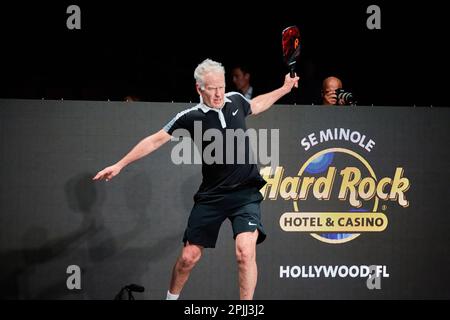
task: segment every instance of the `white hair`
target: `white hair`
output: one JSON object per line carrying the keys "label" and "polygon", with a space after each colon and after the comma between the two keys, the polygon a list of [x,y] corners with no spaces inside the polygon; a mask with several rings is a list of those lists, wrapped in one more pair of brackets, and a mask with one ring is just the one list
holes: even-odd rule
{"label": "white hair", "polygon": [[194,72],[194,77],[196,81],[196,83],[201,87],[199,88],[204,89],[205,84],[204,81],[204,76],[208,73],[212,72],[225,74],[225,70],[221,63],[214,61],[210,59],[205,59],[204,61],[199,64],[196,68]]}

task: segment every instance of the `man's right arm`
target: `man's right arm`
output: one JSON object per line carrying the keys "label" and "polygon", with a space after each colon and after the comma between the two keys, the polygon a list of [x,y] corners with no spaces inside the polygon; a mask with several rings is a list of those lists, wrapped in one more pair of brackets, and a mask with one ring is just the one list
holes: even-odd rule
{"label": "man's right arm", "polygon": [[167,133],[164,129],[162,129],[154,134],[145,138],[138,143],[131,151],[115,164],[104,169],[97,173],[93,180],[100,180],[104,179],[107,181],[111,179],[119,173],[124,167],[133,162],[151,153],[159,148],[164,144],[171,139],[171,135]]}

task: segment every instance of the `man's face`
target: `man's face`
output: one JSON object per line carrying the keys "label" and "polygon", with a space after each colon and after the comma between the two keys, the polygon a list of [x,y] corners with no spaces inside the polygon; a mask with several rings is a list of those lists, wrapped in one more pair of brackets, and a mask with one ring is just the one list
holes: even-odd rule
{"label": "man's face", "polygon": [[336,96],[335,91],[340,88],[342,87],[342,86],[339,81],[335,81],[334,80],[327,82],[326,86],[323,89],[323,104],[326,105],[335,105],[337,100],[336,101]]}
{"label": "man's face", "polygon": [[249,75],[248,73],[244,73],[240,68],[236,68],[232,70],[232,78],[233,82],[238,90],[243,90],[248,85],[249,81]]}
{"label": "man's face", "polygon": [[225,85],[225,77],[223,73],[209,72],[204,77],[204,89],[202,89],[197,85],[197,89],[198,93],[202,96],[203,102],[208,106],[214,108],[220,108],[224,105]]}

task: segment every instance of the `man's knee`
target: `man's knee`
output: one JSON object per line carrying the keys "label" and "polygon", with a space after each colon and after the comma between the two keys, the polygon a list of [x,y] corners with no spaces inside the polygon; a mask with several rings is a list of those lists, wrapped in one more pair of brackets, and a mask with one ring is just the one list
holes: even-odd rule
{"label": "man's knee", "polygon": [[240,249],[242,250],[237,249],[236,254],[237,262],[240,264],[247,264],[253,262],[255,257],[254,251],[253,251],[249,249]]}
{"label": "man's knee", "polygon": [[[256,244],[255,233],[248,233],[246,234],[242,234],[242,237],[238,238],[236,244],[236,259],[239,264],[244,264],[251,263],[255,260],[256,252]],[[256,237],[257,239],[257,232]]]}
{"label": "man's knee", "polygon": [[189,269],[194,267],[201,257],[202,251],[198,246],[191,245],[187,245],[183,250],[182,254],[180,258],[181,267]]}

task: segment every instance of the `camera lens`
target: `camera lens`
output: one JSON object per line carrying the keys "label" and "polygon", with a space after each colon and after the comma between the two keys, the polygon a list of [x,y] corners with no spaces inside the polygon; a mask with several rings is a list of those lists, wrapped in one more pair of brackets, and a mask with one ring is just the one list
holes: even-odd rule
{"label": "camera lens", "polygon": [[354,102],[353,94],[344,90],[345,89],[340,88],[335,91],[336,93],[336,100],[337,98],[336,104],[338,104],[339,100],[341,100],[345,103],[343,104],[353,104]]}

